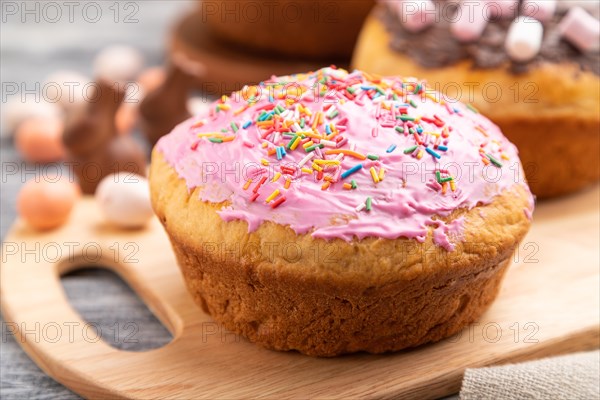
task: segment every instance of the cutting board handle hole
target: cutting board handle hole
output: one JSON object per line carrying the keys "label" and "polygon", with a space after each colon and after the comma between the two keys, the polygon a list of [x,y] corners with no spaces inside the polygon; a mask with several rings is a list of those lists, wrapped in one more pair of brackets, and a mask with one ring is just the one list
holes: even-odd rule
{"label": "cutting board handle hole", "polygon": [[173,337],[167,328],[162,324],[124,280],[115,272],[107,268],[93,266],[73,269],[61,276],[61,282],[71,305],[81,316],[86,323],[85,331],[87,336],[86,340],[95,341],[102,340],[114,348],[130,351],[146,351],[162,347],[172,341]]}

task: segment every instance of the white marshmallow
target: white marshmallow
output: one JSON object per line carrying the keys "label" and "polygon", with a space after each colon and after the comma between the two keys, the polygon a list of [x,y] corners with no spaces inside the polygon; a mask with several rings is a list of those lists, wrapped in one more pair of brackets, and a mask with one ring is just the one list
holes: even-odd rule
{"label": "white marshmallow", "polygon": [[546,22],[552,18],[556,10],[557,4],[556,0],[524,0],[522,4],[523,15],[531,17],[536,19],[542,22]]}
{"label": "white marshmallow", "polygon": [[514,20],[508,31],[505,43],[505,49],[512,60],[519,62],[525,62],[534,58],[539,52],[541,47],[543,32],[543,25],[538,21],[529,17],[521,16]]}
{"label": "white marshmallow", "polygon": [[460,8],[458,10],[457,18],[451,25],[450,31],[457,40],[464,42],[470,42],[479,39],[488,22],[489,17],[487,14],[489,9],[483,1],[473,0],[475,1],[463,1]]}
{"label": "white marshmallow", "polygon": [[94,71],[95,75],[109,81],[125,82],[134,80],[143,67],[143,57],[139,51],[131,46],[121,45],[112,45],[102,50],[96,57],[94,61]]}
{"label": "white marshmallow", "polygon": [[127,172],[120,172],[120,173],[108,175],[100,183],[96,191],[95,196],[97,202],[101,210],[107,221],[119,227],[129,229],[140,228],[146,225],[153,215],[153,211],[151,207],[148,180],[138,175]]}
{"label": "white marshmallow", "polygon": [[562,19],[559,25],[559,30],[562,36],[575,46],[582,52],[597,52],[600,48],[600,22],[581,7],[572,7],[569,11],[567,15]]}

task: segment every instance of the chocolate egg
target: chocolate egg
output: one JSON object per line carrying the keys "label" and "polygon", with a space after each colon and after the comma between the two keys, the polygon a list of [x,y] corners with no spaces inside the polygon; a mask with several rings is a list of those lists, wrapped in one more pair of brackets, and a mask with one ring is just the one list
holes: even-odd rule
{"label": "chocolate egg", "polygon": [[105,177],[98,186],[95,195],[98,204],[107,221],[119,227],[129,229],[141,228],[148,222],[153,215],[153,212],[150,201],[148,182],[144,177],[132,173],[124,172],[112,174]]}
{"label": "chocolate egg", "polygon": [[61,179],[57,181],[51,181],[38,178],[27,182],[20,191],[17,198],[17,213],[32,227],[39,230],[47,230],[55,228],[65,223],[71,212],[80,192],[76,184],[70,182],[66,179]]}
{"label": "chocolate egg", "polygon": [[26,120],[20,124],[15,134],[15,147],[21,155],[24,160],[34,163],[46,163],[59,161],[65,158],[66,152],[62,139],[64,125],[61,119],[57,118],[36,118]]}

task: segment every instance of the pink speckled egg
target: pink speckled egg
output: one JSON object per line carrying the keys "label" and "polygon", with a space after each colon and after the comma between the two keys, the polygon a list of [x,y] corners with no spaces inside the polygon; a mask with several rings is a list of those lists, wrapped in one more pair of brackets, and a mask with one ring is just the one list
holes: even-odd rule
{"label": "pink speckled egg", "polygon": [[61,226],[67,220],[80,193],[79,189],[77,185],[65,179],[54,181],[49,181],[39,178],[39,180],[34,179],[27,182],[20,191],[17,198],[17,210],[19,215],[32,227],[39,230],[48,230]]}
{"label": "pink speckled egg", "polygon": [[60,161],[65,157],[65,149],[62,140],[62,135],[64,128],[64,124],[60,118],[36,118],[23,121],[19,126],[15,135],[15,145],[18,151],[25,160],[29,162],[44,163]]}

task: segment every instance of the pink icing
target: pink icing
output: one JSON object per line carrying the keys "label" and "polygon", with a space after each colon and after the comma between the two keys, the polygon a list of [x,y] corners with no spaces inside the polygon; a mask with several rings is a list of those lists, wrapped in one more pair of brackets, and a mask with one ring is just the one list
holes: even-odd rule
{"label": "pink icing", "polygon": [[[351,240],[372,237],[392,239],[404,236],[423,242],[431,229],[434,242],[449,251],[454,249],[453,241],[461,240],[464,220],[459,218],[447,223],[437,219],[459,208],[471,209],[477,205],[489,203],[495,195],[522,181],[516,149],[492,122],[461,103],[449,103],[416,79],[386,78],[369,78],[359,71],[348,73],[342,70],[326,68],[314,73],[272,78],[261,85],[262,91],[247,101],[251,91],[237,92],[212,104],[209,112],[184,122],[157,143],[157,147],[167,161],[186,182],[189,189],[199,188],[200,200],[216,203],[229,202],[218,213],[224,221],[241,220],[248,222],[248,232],[255,231],[265,220],[286,225],[299,234],[310,233],[314,238]],[[316,113],[334,105],[337,115],[330,109],[324,110],[324,124],[318,124],[317,132],[323,139],[327,134],[325,124],[333,124],[338,133],[324,139],[335,144],[315,151],[315,156],[303,166],[311,170],[315,159],[332,160],[341,157],[340,164],[329,167],[323,175],[334,182],[323,190],[324,179],[318,180],[318,173],[297,173],[293,176],[284,174],[275,182],[270,182],[283,164],[296,166],[308,154],[300,143],[294,151],[286,148],[295,132],[309,132]],[[290,110],[279,119],[299,121],[304,116],[305,128],[291,125],[280,130],[289,136],[267,132],[268,127],[259,128],[256,121],[263,108],[278,105]],[[325,154],[334,149],[354,150],[364,155],[377,155],[377,160],[360,160],[349,155]],[[406,121],[424,129],[420,134],[400,133],[394,127],[408,128]],[[441,169],[441,178],[454,177],[455,191],[447,181],[444,194],[435,173]],[[266,152],[281,144],[287,153],[281,161]],[[370,167],[385,169],[384,179],[376,184],[370,173]],[[362,169],[344,179],[339,175],[359,163],[364,164]],[[258,198],[252,203],[253,190],[263,175],[269,178],[258,190]],[[198,133],[232,140],[217,144]],[[404,150],[416,145],[415,136],[423,143],[414,152],[405,154]],[[370,212],[363,206],[368,196],[373,200]],[[268,203],[265,201],[277,188],[281,193]],[[394,117],[401,115],[423,120],[405,121]],[[342,185],[356,181],[357,188],[348,190]],[[425,146],[440,155],[439,159],[426,152]],[[275,208],[271,207],[281,196],[286,199]],[[286,103],[282,93],[297,101]],[[297,87],[309,88],[301,96]],[[269,161],[268,167],[261,164],[261,159]],[[421,158],[416,157],[420,149],[424,151]],[[285,184],[288,177],[292,181],[286,189]],[[436,133],[441,136],[436,148]],[[247,128],[243,128],[248,121],[254,121]],[[387,152],[395,144],[395,150]]]}

